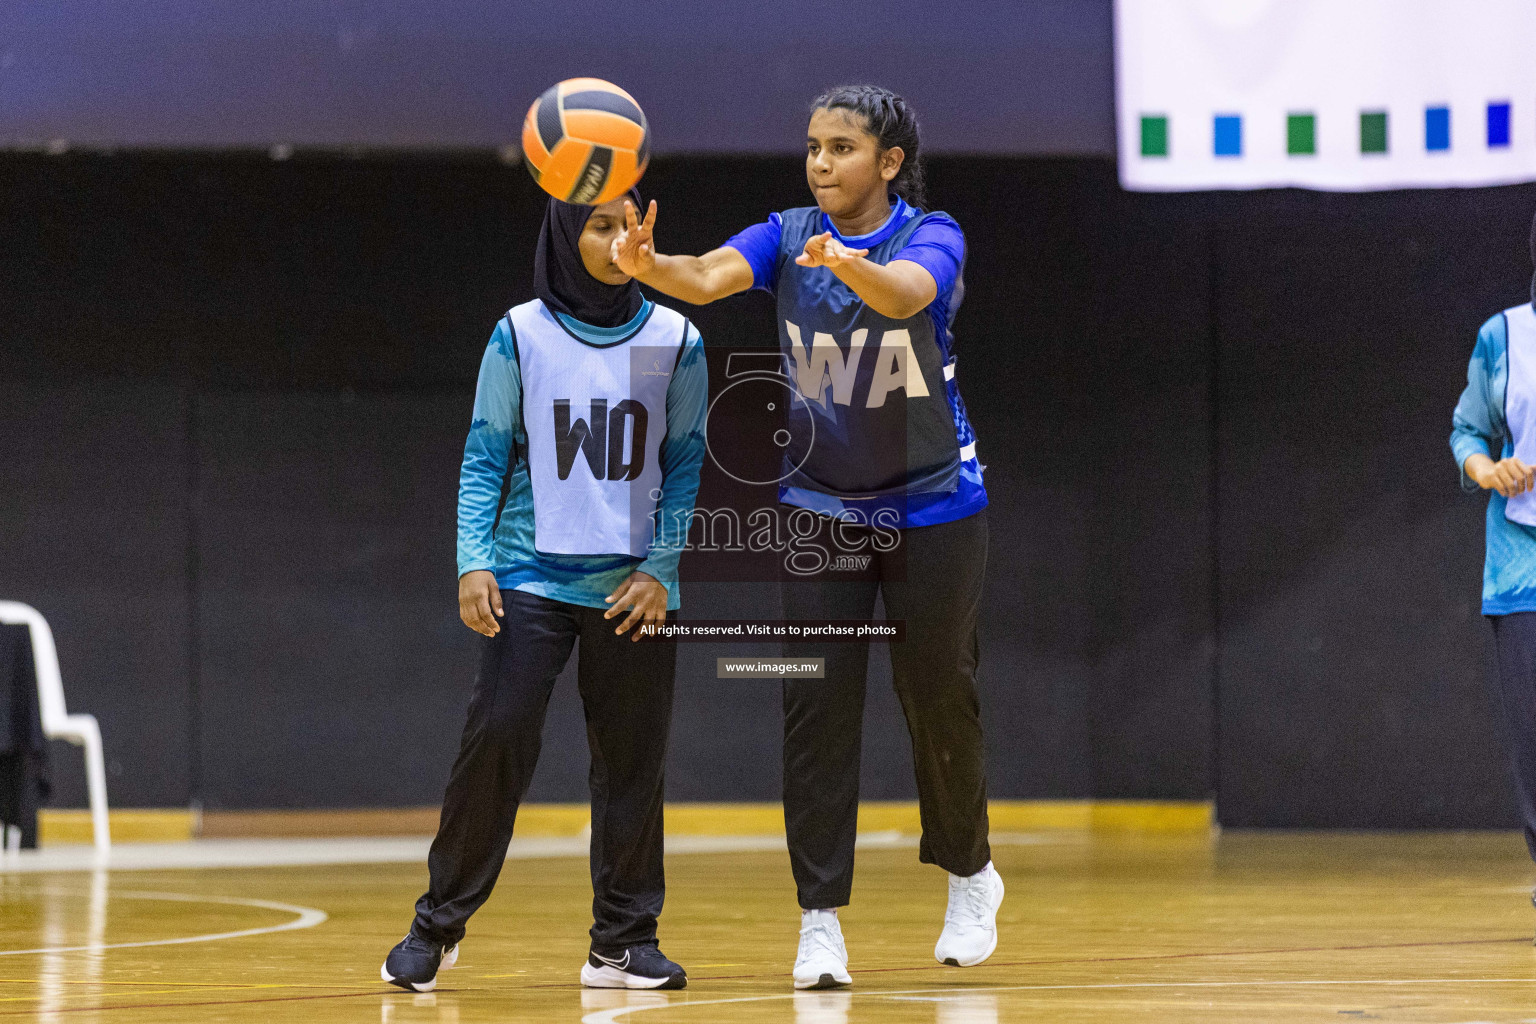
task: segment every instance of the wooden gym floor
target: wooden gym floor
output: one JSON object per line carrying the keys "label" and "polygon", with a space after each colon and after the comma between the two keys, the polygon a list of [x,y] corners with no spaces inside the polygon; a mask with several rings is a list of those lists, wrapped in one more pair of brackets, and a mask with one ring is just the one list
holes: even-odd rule
{"label": "wooden gym floor", "polygon": [[378,983],[378,964],[405,930],[425,876],[422,864],[104,872],[0,873],[0,1019],[52,1022],[276,1022],[688,1024],[732,1022],[986,1024],[995,1022],[1268,1021],[1536,1022],[1536,915],[1528,901],[1534,873],[1518,837],[1510,834],[1123,836],[1068,834],[999,836],[994,858],[1007,883],[999,949],[989,964],[966,970],[941,967],[930,958],[945,904],[943,874],[918,863],[911,845],[862,848],[852,908],[843,914],[855,985],[848,991],[795,994],[789,981],[799,923],[783,850],[669,855],[669,896],[661,947],[690,970],[690,988],[671,994],[583,991],[575,982],[585,951],[590,896],[586,862],[580,856],[509,861],[494,898],[471,924],[459,968],[441,975],[439,991],[416,997]]}

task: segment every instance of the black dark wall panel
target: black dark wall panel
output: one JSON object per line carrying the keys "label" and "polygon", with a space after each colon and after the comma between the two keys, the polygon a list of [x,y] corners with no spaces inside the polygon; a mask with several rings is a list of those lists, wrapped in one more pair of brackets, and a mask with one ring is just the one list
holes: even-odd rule
{"label": "black dark wall panel", "polygon": [[426,804],[438,801],[452,760],[474,672],[473,634],[458,621],[454,575],[454,508],[458,459],[470,417],[467,396],[437,393],[336,395],[211,391],[198,396],[199,493],[196,505],[202,565],[198,592],[202,651],[204,800],[209,807],[359,806],[381,801]]}
{"label": "black dark wall panel", "polygon": [[[0,379],[0,598],[31,604],[45,616],[54,632],[69,711],[95,714],[103,730],[111,799],[126,806],[184,806],[192,796],[192,705],[188,605],[188,421],[186,392],[170,385],[119,385],[97,381],[72,385],[21,384]],[[80,749],[53,744],[55,802],[82,803],[86,789]],[[112,358],[109,339],[102,358]]]}
{"label": "black dark wall panel", "polygon": [[1484,681],[1484,627],[1479,618],[1484,500],[1461,496],[1447,442],[1451,414],[1478,328],[1490,314],[1530,298],[1526,239],[1536,191],[1519,189],[1349,197],[1284,194],[1254,197],[1242,206],[1243,223],[1224,222],[1218,234],[1221,433],[1221,818],[1229,825],[1459,827],[1515,824],[1492,703]]}

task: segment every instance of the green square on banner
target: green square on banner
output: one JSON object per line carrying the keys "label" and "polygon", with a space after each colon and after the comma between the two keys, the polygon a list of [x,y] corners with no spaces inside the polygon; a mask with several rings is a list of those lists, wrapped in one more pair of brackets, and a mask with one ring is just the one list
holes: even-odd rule
{"label": "green square on banner", "polygon": [[1316,155],[1316,116],[1310,113],[1292,113],[1287,116],[1287,154],[1292,155]]}
{"label": "green square on banner", "polygon": [[1383,111],[1362,112],[1360,116],[1360,145],[1362,154],[1384,154],[1388,152],[1388,113]]}
{"label": "green square on banner", "polygon": [[1164,116],[1141,116],[1141,156],[1146,157],[1168,157],[1168,118]]}

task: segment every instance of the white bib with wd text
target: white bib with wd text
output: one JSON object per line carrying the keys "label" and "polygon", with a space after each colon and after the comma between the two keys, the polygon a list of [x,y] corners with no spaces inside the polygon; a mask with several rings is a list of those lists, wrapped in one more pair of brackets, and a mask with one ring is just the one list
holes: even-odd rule
{"label": "white bib with wd text", "polygon": [[522,380],[522,408],[534,510],[536,550],[550,554],[647,556],[654,534],[654,517],[662,480],[660,450],[666,431],[666,395],[684,344],[687,320],[676,312],[655,304],[646,322],[624,341],[601,345],[584,341],[567,330],[537,299],[508,311]]}

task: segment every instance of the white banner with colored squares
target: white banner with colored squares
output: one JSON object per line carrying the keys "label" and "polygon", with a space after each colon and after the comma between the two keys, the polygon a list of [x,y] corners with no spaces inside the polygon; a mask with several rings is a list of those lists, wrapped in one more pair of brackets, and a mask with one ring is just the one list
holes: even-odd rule
{"label": "white banner with colored squares", "polygon": [[1120,179],[1126,189],[1185,190],[1285,187],[1349,190],[1496,185],[1536,180],[1536,0],[1116,0],[1117,98]]}

